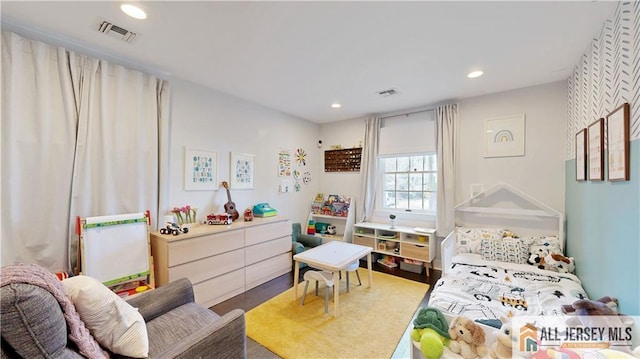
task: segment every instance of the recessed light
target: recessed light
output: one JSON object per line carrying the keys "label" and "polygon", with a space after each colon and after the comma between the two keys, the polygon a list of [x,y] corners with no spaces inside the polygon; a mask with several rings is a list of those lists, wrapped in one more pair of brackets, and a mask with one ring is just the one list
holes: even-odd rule
{"label": "recessed light", "polygon": [[477,70],[479,71],[474,71],[469,73],[467,76],[469,78],[475,78],[479,77],[483,75],[483,71]]}
{"label": "recessed light", "polygon": [[124,4],[122,5],[121,6],[121,10],[128,15],[136,19],[146,19],[147,16],[145,12],[140,8],[136,6],[128,4]]}
{"label": "recessed light", "polygon": [[341,104],[339,103],[334,103],[330,105],[332,106],[330,107],[335,108],[341,108]]}

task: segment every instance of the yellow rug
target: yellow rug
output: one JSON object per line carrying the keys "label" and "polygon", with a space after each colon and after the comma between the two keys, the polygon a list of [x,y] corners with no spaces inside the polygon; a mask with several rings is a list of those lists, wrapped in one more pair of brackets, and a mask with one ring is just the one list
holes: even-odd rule
{"label": "yellow rug", "polygon": [[344,278],[340,282],[340,314],[338,318],[333,317],[333,294],[329,303],[329,314],[324,313],[324,300],[325,288],[320,284],[319,296],[315,296],[314,281],[310,283],[304,306],[300,304],[304,283],[300,284],[298,292],[299,296],[297,301],[293,301],[293,287],[246,313],[247,335],[281,357],[289,359],[310,358],[390,358],[428,289],[429,285],[378,272],[373,272],[373,288],[367,288],[368,277],[367,270],[360,268],[359,272],[362,279],[362,286],[358,286],[355,273],[350,273],[350,292],[346,294],[346,284]]}

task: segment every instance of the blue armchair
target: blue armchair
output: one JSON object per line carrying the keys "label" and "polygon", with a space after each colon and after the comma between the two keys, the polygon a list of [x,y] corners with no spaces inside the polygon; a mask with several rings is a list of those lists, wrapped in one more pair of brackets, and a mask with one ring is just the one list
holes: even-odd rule
{"label": "blue armchair", "polygon": [[[310,235],[302,234],[301,223],[292,223],[292,255],[297,254],[314,247],[318,246],[322,244],[322,238],[318,236],[314,236]],[[300,262],[300,268],[304,268],[308,264]]]}

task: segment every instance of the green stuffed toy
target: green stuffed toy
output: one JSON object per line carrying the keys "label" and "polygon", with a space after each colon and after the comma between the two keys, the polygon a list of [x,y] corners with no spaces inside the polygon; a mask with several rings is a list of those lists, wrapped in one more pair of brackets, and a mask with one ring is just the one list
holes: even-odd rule
{"label": "green stuffed toy", "polygon": [[417,316],[414,321],[414,328],[411,333],[412,340],[420,343],[420,348],[423,355],[426,359],[438,359],[443,355],[445,346],[447,346],[450,338],[448,332],[448,324],[445,317],[438,309],[430,307],[420,309]]}

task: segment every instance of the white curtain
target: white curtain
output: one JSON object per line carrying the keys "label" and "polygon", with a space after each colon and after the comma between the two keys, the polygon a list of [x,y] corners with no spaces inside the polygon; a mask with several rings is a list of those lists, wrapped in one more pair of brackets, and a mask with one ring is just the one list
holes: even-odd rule
{"label": "white curtain", "polygon": [[[167,85],[152,76],[100,60],[70,53],[70,57],[78,59],[77,73],[72,76],[81,83],[78,94],[80,99],[77,141],[70,213],[84,217],[111,214],[142,212],[148,209],[152,211],[151,218],[156,218],[158,205],[159,137],[160,118],[158,88]],[[76,252],[77,237],[71,232],[72,254]],[[73,219],[69,229],[76,228]]]}
{"label": "white curtain", "polygon": [[1,248],[3,265],[16,261],[39,264],[52,270],[58,271],[67,269],[67,242],[72,179],[76,134],[77,119],[69,69],[69,63],[66,51],[40,42],[26,40],[13,33],[3,32],[2,37],[2,190],[2,231]]}
{"label": "white curtain", "polygon": [[[77,240],[74,218],[151,210],[153,218],[157,218],[158,207],[159,147],[160,134],[168,129],[168,83],[149,75],[17,36],[3,33],[3,101],[11,110],[6,113],[3,105],[3,139],[2,148],[3,170],[2,194],[3,200],[3,262],[14,261],[38,263],[52,270],[71,270],[76,268]],[[25,100],[20,92],[4,86],[16,82],[4,80],[6,71],[12,78],[26,76],[24,68],[43,61],[41,54],[33,53],[11,62],[5,70],[5,57],[14,57],[15,47],[38,47],[59,53],[56,74],[51,69],[34,69],[34,87],[24,91],[37,90],[42,92]],[[6,181],[4,164],[7,159],[12,160],[11,183]],[[24,127],[22,132],[12,131],[11,143],[7,143],[5,128]],[[65,153],[54,154],[52,150],[63,139]],[[44,204],[39,193],[59,193]],[[25,240],[35,242],[36,248],[24,246]],[[50,107],[63,107],[65,111],[50,111]],[[14,44],[5,47],[5,38],[10,38]],[[7,211],[11,214],[10,222],[4,221]],[[14,192],[16,187],[25,186],[21,193]],[[60,77],[60,82],[51,81],[52,77]],[[42,131],[49,126],[57,131]],[[28,229],[19,225],[28,221]],[[5,252],[5,243],[11,250]],[[48,226],[54,220],[56,226]],[[5,204],[8,195],[11,201]],[[40,132],[42,138],[35,137]],[[50,173],[44,170],[51,167]]]}
{"label": "white curtain", "polygon": [[437,194],[437,208],[436,231],[437,235],[443,237],[447,235],[454,229],[454,220],[455,194],[454,190],[456,174],[455,172],[457,157],[457,136],[458,104],[450,104],[441,106],[435,108],[436,133],[438,163]]}
{"label": "white curtain", "polygon": [[375,206],[375,201],[378,184],[377,165],[377,157],[379,149],[379,141],[381,122],[380,117],[373,117],[365,120],[365,129],[361,168],[362,173],[361,180],[360,209],[360,221],[365,222],[369,220],[373,217]]}

